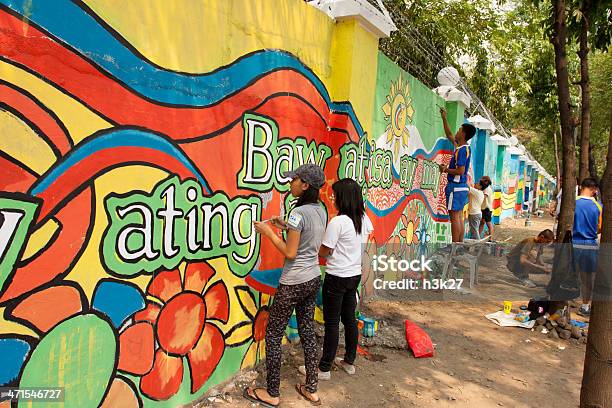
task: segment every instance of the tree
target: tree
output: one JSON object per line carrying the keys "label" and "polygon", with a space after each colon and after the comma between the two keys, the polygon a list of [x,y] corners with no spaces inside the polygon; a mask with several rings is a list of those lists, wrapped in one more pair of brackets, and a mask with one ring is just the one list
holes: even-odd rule
{"label": "tree", "polygon": [[594,164],[590,159],[590,144],[591,110],[589,68],[589,52],[591,48],[606,51],[611,40],[610,14],[606,4],[600,0],[580,0],[574,5],[575,9],[569,23],[571,35],[578,38],[579,46],[580,72],[581,102],[581,120],[580,153],[578,179],[582,180],[593,173]]}
{"label": "tree", "polygon": [[591,9],[591,0],[584,0],[580,9],[581,19],[581,27],[579,39],[580,48],[578,54],[580,61],[581,80],[580,80],[582,105],[581,106],[581,126],[580,149],[579,172],[578,180],[582,181],[588,174],[589,153],[590,107],[590,89],[588,63],[588,55],[589,51],[588,42],[588,38]]}
{"label": "tree", "polygon": [[561,127],[562,159],[563,163],[562,178],[562,194],[556,241],[561,243],[566,231],[572,231],[575,206],[576,170],[575,144],[572,132],[572,118],[571,114],[568,63],[566,48],[567,37],[566,16],[566,5],[565,0],[552,0],[554,22],[553,23],[551,39],[555,53],[555,69],[557,78],[557,90],[559,107],[559,119]]}
{"label": "tree", "polygon": [[602,179],[603,183],[603,222],[599,260],[590,320],[589,334],[585,360],[580,400],[580,408],[587,408],[608,407],[612,406],[612,342],[611,338],[612,328],[612,272],[610,268],[612,264],[612,252],[610,248],[612,241],[612,110],[610,110],[610,121],[606,168]]}

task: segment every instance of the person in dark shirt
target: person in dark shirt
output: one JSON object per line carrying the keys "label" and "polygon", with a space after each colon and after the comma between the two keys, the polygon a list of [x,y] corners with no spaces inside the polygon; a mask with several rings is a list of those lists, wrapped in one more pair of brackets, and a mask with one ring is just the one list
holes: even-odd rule
{"label": "person in dark shirt", "polygon": [[574,258],[574,265],[580,273],[582,285],[582,299],[583,303],[579,309],[579,314],[588,316],[590,313],[590,305],[593,286],[597,269],[598,247],[598,235],[601,230],[602,220],[602,205],[595,199],[598,189],[597,181],[593,178],[585,178],[580,185],[580,193],[576,200],[572,237]]}
{"label": "person in dark shirt", "polygon": [[529,274],[550,274],[552,270],[551,265],[547,265],[542,262],[541,257],[544,246],[553,242],[554,238],[553,233],[549,228],[540,232],[536,238],[526,238],[513,248],[508,255],[507,267],[522,283],[526,287],[536,287],[535,283],[529,279]]}
{"label": "person in dark shirt", "polygon": [[464,123],[460,126],[455,135],[453,135],[447,120],[445,109],[440,109],[442,119],[446,136],[453,144],[454,151],[449,165],[440,164],[440,171],[447,174],[448,182],[445,191],[447,206],[450,218],[451,226],[452,242],[462,242],[465,234],[464,217],[463,210],[468,201],[468,197],[469,187],[467,183],[467,176],[470,164],[471,156],[471,150],[467,142],[475,135],[476,130],[473,125]]}

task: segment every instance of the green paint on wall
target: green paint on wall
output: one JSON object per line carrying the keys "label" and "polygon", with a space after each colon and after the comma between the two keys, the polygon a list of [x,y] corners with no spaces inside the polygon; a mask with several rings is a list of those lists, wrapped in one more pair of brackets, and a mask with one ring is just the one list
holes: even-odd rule
{"label": "green paint on wall", "polygon": [[[64,387],[64,402],[36,402],[36,407],[97,407],[102,400],[114,370],[117,347],[117,340],[111,326],[97,315],[87,314],[71,318],[61,323],[44,336],[33,352],[24,370],[19,387],[24,388],[40,387],[51,388]],[[32,401],[24,401],[18,405],[23,408],[32,406]]]}
{"label": "green paint on wall", "polygon": [[[445,107],[444,99],[435,94],[427,87],[402,69],[383,54],[379,53],[373,124],[373,137],[376,138],[385,133],[388,127],[392,128],[396,124],[399,110],[398,102],[403,98],[406,104],[406,125],[413,125],[418,129],[425,149],[430,150],[434,145],[437,139],[445,136],[439,112],[440,107]],[[385,109],[385,105],[390,106]]]}

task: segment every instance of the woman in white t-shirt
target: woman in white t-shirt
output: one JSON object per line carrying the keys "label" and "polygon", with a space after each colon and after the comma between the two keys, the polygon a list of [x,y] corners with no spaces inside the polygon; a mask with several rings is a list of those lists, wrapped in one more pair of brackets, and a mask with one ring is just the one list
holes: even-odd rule
{"label": "woman in white t-shirt", "polygon": [[[349,374],[355,374],[354,362],[358,343],[358,329],[355,314],[357,303],[357,291],[362,272],[361,263],[363,247],[373,229],[372,223],[365,213],[362,189],[355,180],[345,178],[333,184],[334,199],[338,214],[328,224],[322,243],[319,255],[327,258],[326,273],[323,285],[323,311],[325,323],[325,333],[322,357],[319,364],[319,379],[329,379],[331,367],[334,363]],[[338,344],[340,320],[345,328],[345,355],[343,359],[335,357]]]}
{"label": "woman in white t-shirt", "polygon": [[471,239],[480,239],[479,228],[482,217],[481,207],[484,200],[484,195],[480,183],[476,183],[473,187],[471,186],[469,187],[468,198],[469,196],[468,213],[469,235]]}
{"label": "woman in white t-shirt", "polygon": [[479,182],[482,187],[484,198],[482,205],[482,218],[480,222],[479,231],[480,237],[483,237],[483,232],[486,224],[488,231],[488,235],[492,236],[494,231],[493,226],[492,220],[493,202],[494,195],[493,190],[491,187],[491,179],[487,176],[483,176]]}

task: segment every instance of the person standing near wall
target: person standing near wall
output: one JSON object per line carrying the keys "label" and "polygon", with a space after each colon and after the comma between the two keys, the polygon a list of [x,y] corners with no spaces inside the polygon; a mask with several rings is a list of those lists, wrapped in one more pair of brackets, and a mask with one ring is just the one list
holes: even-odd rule
{"label": "person standing near wall", "polygon": [[480,235],[479,228],[481,223],[482,217],[482,210],[481,210],[484,200],[484,196],[480,182],[479,182],[469,187],[468,221],[469,229],[469,234],[470,238],[475,239],[480,239]]}
{"label": "person standing near wall", "polygon": [[494,192],[491,186],[491,179],[487,176],[483,176],[480,181],[480,185],[484,188],[483,189],[484,198],[482,206],[482,218],[480,222],[479,230],[479,234],[482,238],[483,235],[484,227],[486,224],[488,231],[488,235],[493,236],[494,229],[492,221]]}
{"label": "person standing near wall", "polygon": [[448,174],[448,183],[445,190],[447,205],[451,223],[452,242],[462,242],[464,237],[465,231],[463,210],[468,201],[468,195],[469,187],[467,184],[467,176],[470,164],[471,156],[471,150],[467,142],[476,134],[476,129],[473,125],[464,123],[460,126],[454,136],[447,121],[446,111],[441,107],[440,111],[446,136],[453,144],[454,150],[449,166],[440,163],[440,172]]}
{"label": "person standing near wall", "polygon": [[[339,214],[332,219],[327,227],[320,250],[319,255],[327,258],[326,273],[323,285],[323,308],[325,331],[322,356],[319,365],[319,380],[330,380],[332,364],[336,365],[350,375],[355,373],[354,362],[357,354],[358,338],[358,329],[355,314],[357,303],[357,292],[362,273],[361,264],[363,247],[367,242],[368,236],[373,230],[372,222],[365,213],[362,189],[356,181],[348,177],[333,184],[334,202]],[[345,333],[345,358],[336,358],[339,336],[339,325],[341,319]],[[302,365],[299,370],[303,375],[306,369]]]}
{"label": "person standing near wall", "polygon": [[599,247],[598,240],[598,235],[601,231],[602,223],[602,206],[595,198],[598,188],[597,181],[593,178],[585,178],[580,185],[580,193],[576,200],[572,238],[575,268],[579,270],[582,284],[582,304],[579,309],[578,313],[585,316],[590,315],[590,305],[597,267],[598,251]]}
{"label": "person standing near wall", "polygon": [[245,388],[243,395],[248,400],[269,407],[274,407],[280,405],[280,384],[282,353],[282,340],[287,324],[295,309],[299,334],[304,352],[306,379],[305,384],[296,384],[296,390],[300,395],[315,405],[322,405],[317,393],[318,378],[317,371],[317,345],[314,327],[314,311],[321,280],[318,256],[327,220],[327,214],[319,202],[319,190],[325,183],[324,173],[320,167],[314,164],[305,164],[292,171],[285,172],[284,177],[291,178],[290,189],[291,194],[299,199],[286,222],[278,216],[270,220],[272,225],[287,230],[287,241],[278,236],[265,221],[254,223],[256,231],[269,239],[285,258],[283,269],[271,308],[265,336],[266,352],[267,388]]}

